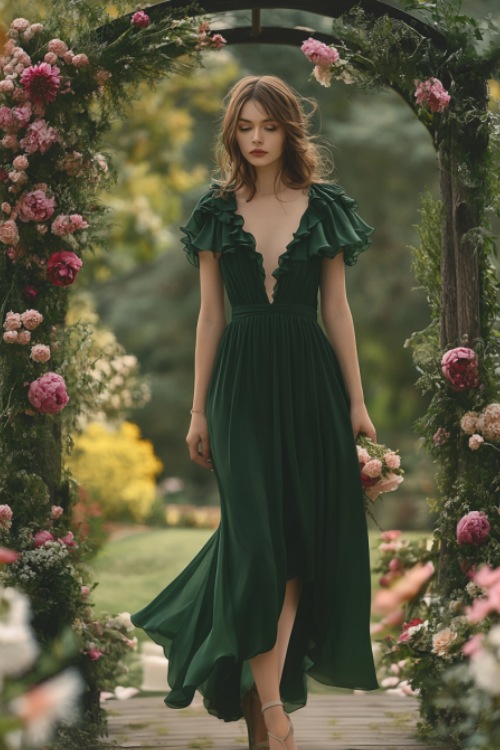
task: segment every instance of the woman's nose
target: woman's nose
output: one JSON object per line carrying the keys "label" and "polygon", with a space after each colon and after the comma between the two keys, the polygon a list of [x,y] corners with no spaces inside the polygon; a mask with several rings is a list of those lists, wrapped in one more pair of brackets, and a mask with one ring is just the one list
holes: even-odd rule
{"label": "woman's nose", "polygon": [[254,142],[259,142],[262,140],[260,130],[257,129],[253,131],[252,140]]}

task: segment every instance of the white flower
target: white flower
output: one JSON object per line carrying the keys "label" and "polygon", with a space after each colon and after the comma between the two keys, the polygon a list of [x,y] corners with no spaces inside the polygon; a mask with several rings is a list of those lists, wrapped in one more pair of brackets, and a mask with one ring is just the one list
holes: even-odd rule
{"label": "white flower", "polygon": [[127,631],[131,631],[135,629],[135,627],[132,622],[130,613],[126,612],[122,612],[117,615],[113,618],[114,622],[124,627]]}
{"label": "white flower", "polygon": [[[487,635],[487,639],[490,644],[497,648],[500,648],[500,624],[496,624],[498,625],[493,626]],[[500,652],[498,655],[500,656]]]}
{"label": "white flower", "polygon": [[31,666],[38,655],[39,649],[30,625],[30,605],[28,597],[13,588],[0,588],[0,612],[4,613],[0,616],[0,688],[3,681],[3,677],[21,674]]}
{"label": "white flower", "polygon": [[74,668],[68,668],[59,675],[33,688],[23,695],[11,701],[10,706],[12,713],[22,719],[24,726],[24,736],[25,744],[36,747],[41,747],[50,741],[55,724],[63,719],[65,723],[71,723],[79,716],[79,700],[84,688],[83,681],[78,671]]}
{"label": "white flower", "polygon": [[500,661],[490,652],[486,650],[481,650],[473,656],[470,661],[470,671],[477,685],[490,694],[500,696]]}

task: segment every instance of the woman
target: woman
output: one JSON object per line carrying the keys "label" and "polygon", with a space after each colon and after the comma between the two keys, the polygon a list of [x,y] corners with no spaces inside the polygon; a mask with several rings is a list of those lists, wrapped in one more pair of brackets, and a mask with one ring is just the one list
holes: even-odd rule
{"label": "woman", "polygon": [[[370,578],[368,539],[355,437],[362,432],[375,441],[376,433],[364,403],[352,318],[346,297],[344,265],[353,265],[369,244],[373,230],[355,213],[356,205],[339,186],[321,180],[320,156],[307,131],[307,121],[296,93],[275,76],[247,76],[232,87],[222,123],[220,150],[221,180],[203,195],[183,231],[188,260],[200,270],[201,304],[196,334],[194,394],[191,423],[186,439],[192,460],[215,473],[221,498],[221,525],[192,562],[154,601],[131,619],[164,647],[169,662],[167,706],[189,706],[196,688],[201,689],[207,711],[229,722],[246,716],[251,750],[259,748],[297,750],[288,713],[306,704],[306,673],[327,684],[369,690],[378,688],[369,636]],[[232,307],[231,323],[225,321],[224,288]],[[318,289],[326,336],[317,321]]]}

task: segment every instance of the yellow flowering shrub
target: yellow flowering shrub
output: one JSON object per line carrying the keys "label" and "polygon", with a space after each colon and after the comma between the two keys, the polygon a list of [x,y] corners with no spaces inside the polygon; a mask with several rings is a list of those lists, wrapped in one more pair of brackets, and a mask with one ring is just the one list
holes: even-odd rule
{"label": "yellow flowering shrub", "polygon": [[74,436],[74,446],[71,456],[66,459],[66,464],[82,487],[101,505],[104,517],[108,519],[117,519],[128,516],[137,521],[142,521],[147,517],[155,499],[156,491],[156,477],[163,468],[161,461],[155,456],[152,442],[141,438],[138,426],[130,422],[124,421],[115,428],[99,422],[90,423],[81,434]]}

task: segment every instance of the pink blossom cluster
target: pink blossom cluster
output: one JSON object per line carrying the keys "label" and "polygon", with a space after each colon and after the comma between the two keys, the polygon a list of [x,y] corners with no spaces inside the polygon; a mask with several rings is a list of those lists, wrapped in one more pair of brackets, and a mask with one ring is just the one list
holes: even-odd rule
{"label": "pink blossom cluster", "polygon": [[51,230],[54,235],[62,237],[73,234],[75,231],[87,229],[89,225],[80,214],[65,215],[61,214],[52,222]]}
{"label": "pink blossom cluster", "polygon": [[0,546],[0,564],[10,564],[15,562],[20,559],[20,554],[13,550]]}
{"label": "pink blossom cluster", "polygon": [[311,37],[310,37],[301,44],[301,50],[306,56],[309,61],[316,65],[328,67],[337,63],[340,58],[338,50],[327,45]]}
{"label": "pink blossom cluster", "polygon": [[436,446],[444,445],[449,439],[451,433],[444,428],[443,427],[439,427],[434,434],[432,438],[433,442]]}
{"label": "pink blossom cluster", "polygon": [[64,509],[60,506],[52,505],[51,508],[51,517],[54,521],[55,520],[59,519],[63,514],[64,513]]}
{"label": "pink blossom cluster", "polygon": [[367,449],[359,445],[356,446],[361,473],[361,480],[365,494],[370,500],[374,501],[379,494],[386,492],[395,490],[403,480],[402,474],[394,473],[400,470],[401,463],[399,455],[393,451],[387,450],[382,454],[381,458],[372,457]]}
{"label": "pink blossom cluster", "polygon": [[487,405],[482,412],[469,411],[464,414],[460,422],[461,429],[466,435],[470,436],[469,441],[469,446],[473,451],[481,446],[485,439],[491,443],[500,442],[500,403],[494,402]]}
{"label": "pink blossom cluster", "polygon": [[30,221],[39,222],[45,221],[51,218],[55,210],[57,203],[55,198],[48,195],[44,189],[37,188],[22,195],[16,207],[19,214],[19,219],[25,223]]}
{"label": "pink blossom cluster", "polygon": [[416,80],[415,83],[416,88],[415,93],[415,97],[418,105],[428,108],[433,113],[441,113],[445,111],[449,104],[451,98],[439,79],[432,77],[424,81]]}
{"label": "pink blossom cluster", "polygon": [[12,21],[9,30],[9,36],[14,40],[21,38],[24,42],[28,42],[32,40],[36,34],[39,34],[44,28],[41,23],[36,23],[32,24],[29,20],[22,18],[17,18]]}
{"label": "pink blossom cluster", "polygon": [[481,545],[487,543],[491,527],[487,515],[481,511],[471,511],[460,519],[457,525],[456,531],[457,543],[462,544]]}
{"label": "pink blossom cluster", "polygon": [[198,40],[196,46],[197,50],[208,48],[219,50],[228,42],[220,33],[210,34],[210,26],[208,22],[202,22],[199,27],[198,32]]}
{"label": "pink blossom cluster", "polygon": [[500,615],[500,567],[493,569],[487,565],[483,565],[473,576],[472,580],[483,589],[486,595],[476,598],[473,602],[471,606],[466,608],[466,615],[471,623],[476,623],[480,622],[491,613],[495,612]]}
{"label": "pink blossom cluster", "polygon": [[10,134],[16,133],[21,129],[26,127],[32,116],[32,108],[30,103],[26,103],[20,106],[15,106],[11,108],[7,106],[0,107],[0,129]]}
{"label": "pink blossom cluster", "polygon": [[40,344],[36,344],[31,347],[30,358],[34,361],[40,363],[44,363],[48,361],[51,357],[51,351],[49,345]]}
{"label": "pink blossom cluster", "polygon": [[54,414],[60,411],[66,406],[70,399],[67,393],[65,381],[60,375],[54,372],[47,372],[29,384],[28,399],[32,406],[39,412],[45,414]]}
{"label": "pink blossom cluster", "polygon": [[76,548],[79,547],[74,537],[73,532],[69,531],[63,538],[56,538],[49,530],[40,530],[33,535],[33,543],[35,548],[40,548],[51,542],[58,542],[70,548]]}
{"label": "pink blossom cluster", "polygon": [[398,643],[401,643],[409,641],[412,635],[416,632],[419,625],[423,625],[424,621],[420,618],[414,618],[409,621],[403,624],[402,631],[398,639]]}
{"label": "pink blossom cluster", "polygon": [[9,531],[12,525],[13,512],[11,508],[8,504],[2,504],[0,507],[0,528],[2,528]]}
{"label": "pink blossom cluster", "polygon": [[27,154],[32,154],[38,152],[42,154],[46,153],[52,145],[60,141],[60,136],[58,131],[53,127],[48,125],[46,121],[40,118],[35,120],[27,127],[25,136],[20,141],[20,146],[25,150]]}
{"label": "pink blossom cluster", "polygon": [[473,349],[466,347],[457,347],[444,353],[441,360],[441,369],[443,374],[450,384],[453,390],[460,391],[478,387],[479,383],[478,368],[478,362],[476,353]]}
{"label": "pink blossom cluster", "polygon": [[37,328],[43,320],[43,315],[35,310],[31,309],[21,313],[15,313],[12,311],[7,312],[3,325],[4,330],[3,339],[6,343],[14,343],[24,345],[29,343],[31,339],[31,332]]}
{"label": "pink blossom cluster", "polygon": [[403,574],[405,569],[402,561],[399,558],[395,557],[389,561],[388,567],[388,571],[379,579],[379,585],[383,587],[388,587]]}

